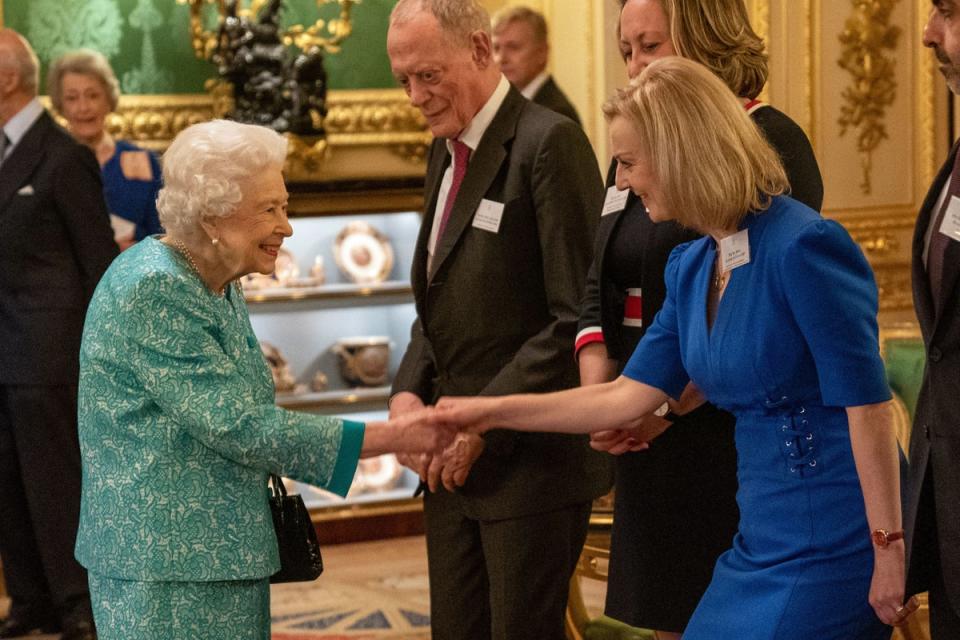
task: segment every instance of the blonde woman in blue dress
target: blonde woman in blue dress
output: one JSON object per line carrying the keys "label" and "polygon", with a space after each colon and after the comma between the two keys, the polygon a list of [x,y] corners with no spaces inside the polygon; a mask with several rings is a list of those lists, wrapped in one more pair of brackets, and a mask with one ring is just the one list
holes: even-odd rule
{"label": "blonde woman in blue dress", "polygon": [[222,120],[191,126],[176,138],[164,157],[164,185],[157,204],[167,236],[150,236],[120,256],[102,278],[88,310],[80,357],[79,424],[83,466],[83,492],[76,556],[88,570],[95,619],[101,640],[269,639],[269,578],[280,566],[267,496],[267,474],[282,474],[345,496],[360,457],[390,452],[440,452],[451,439],[451,432],[417,424],[417,417],[365,424],[276,408],[272,378],[253,333],[237,278],[252,272],[272,273],[279,248],[292,231],[287,219],[287,193],[281,172],[286,153],[286,139],[268,129]]}
{"label": "blonde woman in blue dress", "polygon": [[783,194],[788,184],[780,160],[723,81],[699,64],[676,56],[652,62],[633,83],[605,105],[617,167],[617,186],[641,196],[653,221],[676,220],[706,236],[674,248],[665,271],[667,298],[618,380],[553,394],[440,400],[438,416],[473,429],[510,428],[534,431],[604,432],[594,438],[613,450],[636,450],[663,432],[663,421],[642,421],[692,381],[710,401],[736,416],[740,522],[731,546],[717,561],[711,582],[683,634],[683,640],[887,640],[891,624],[901,623],[916,604],[904,604],[904,543],[893,534],[901,531],[897,448],[888,401],[890,397],[877,340],[877,288],[865,257],[843,227]]}

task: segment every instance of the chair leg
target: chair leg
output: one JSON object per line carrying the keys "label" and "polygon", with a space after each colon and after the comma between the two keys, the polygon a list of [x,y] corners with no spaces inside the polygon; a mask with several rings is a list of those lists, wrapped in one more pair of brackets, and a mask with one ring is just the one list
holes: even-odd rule
{"label": "chair leg", "polygon": [[920,605],[917,611],[912,614],[905,625],[894,630],[891,640],[930,640],[930,627],[928,593],[922,593],[917,596],[920,601]]}
{"label": "chair leg", "polygon": [[565,617],[565,629],[568,640],[583,640],[583,635],[586,625],[589,621],[589,616],[583,598],[578,575],[575,573],[571,577],[569,585],[569,591],[568,600]]}

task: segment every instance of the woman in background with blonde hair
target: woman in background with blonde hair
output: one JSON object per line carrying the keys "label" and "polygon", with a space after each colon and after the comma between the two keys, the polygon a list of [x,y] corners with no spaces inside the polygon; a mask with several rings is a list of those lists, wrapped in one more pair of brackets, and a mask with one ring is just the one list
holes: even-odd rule
{"label": "woman in background with blonde hair", "polygon": [[[843,227],[783,194],[788,184],[778,157],[722,82],[699,64],[673,56],[650,64],[633,83],[605,105],[617,167],[617,185],[641,196],[653,221],[676,221],[706,236],[673,249],[666,269],[667,299],[619,378],[612,382],[544,395],[442,399],[438,404],[439,418],[478,432],[495,427],[531,431],[591,432],[614,447],[655,440],[669,425],[644,418],[669,398],[678,398],[691,380],[711,402],[736,415],[740,521],[732,547],[719,557],[710,584],[683,633],[684,640],[748,639],[755,640],[882,640],[911,610],[904,607],[904,545],[893,533],[901,529],[897,448],[888,402],[890,397],[877,340],[877,290],[869,264]],[[871,545],[871,531],[891,533],[882,546]],[[683,133],[697,130],[695,143],[676,144]],[[691,462],[709,469],[714,461],[707,454]],[[705,482],[700,490],[709,495],[713,488]]]}

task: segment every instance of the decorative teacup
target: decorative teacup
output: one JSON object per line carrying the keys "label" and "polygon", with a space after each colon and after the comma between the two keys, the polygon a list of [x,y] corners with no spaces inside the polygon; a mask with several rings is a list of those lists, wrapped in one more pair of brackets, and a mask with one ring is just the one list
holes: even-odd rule
{"label": "decorative teacup", "polygon": [[332,348],[333,352],[338,356],[341,374],[348,383],[359,386],[378,386],[383,385],[388,381],[390,354],[390,341],[388,337],[381,336],[343,338],[337,341]]}

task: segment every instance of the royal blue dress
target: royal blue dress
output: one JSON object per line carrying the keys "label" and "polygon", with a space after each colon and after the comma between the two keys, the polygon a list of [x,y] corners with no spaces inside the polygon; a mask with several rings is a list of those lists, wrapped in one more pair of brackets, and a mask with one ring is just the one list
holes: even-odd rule
{"label": "royal blue dress", "polygon": [[866,640],[889,638],[890,629],[881,623],[867,601],[874,560],[861,487],[854,463],[845,407],[884,402],[890,394],[878,348],[877,288],[868,262],[843,227],[788,197],[777,197],[765,213],[748,215],[740,227],[748,229],[751,262],[732,271],[711,330],[707,325],[706,305],[716,251],[710,236],[676,247],[669,260],[666,273],[667,300],[628,363],[623,375],[678,396],[691,379],[712,403],[736,415],[740,522],[731,548],[718,559],[711,582],[684,633],[684,640],[735,638],[739,640]]}
{"label": "royal blue dress", "polygon": [[[150,235],[163,233],[156,207],[156,200],[161,184],[161,168],[155,154],[123,140],[117,140],[114,155],[102,166],[102,174],[105,198],[109,212],[125,219],[135,224],[134,240],[139,241]],[[153,177],[149,180],[132,179],[125,176],[121,164],[121,156],[125,153],[146,153]]]}

